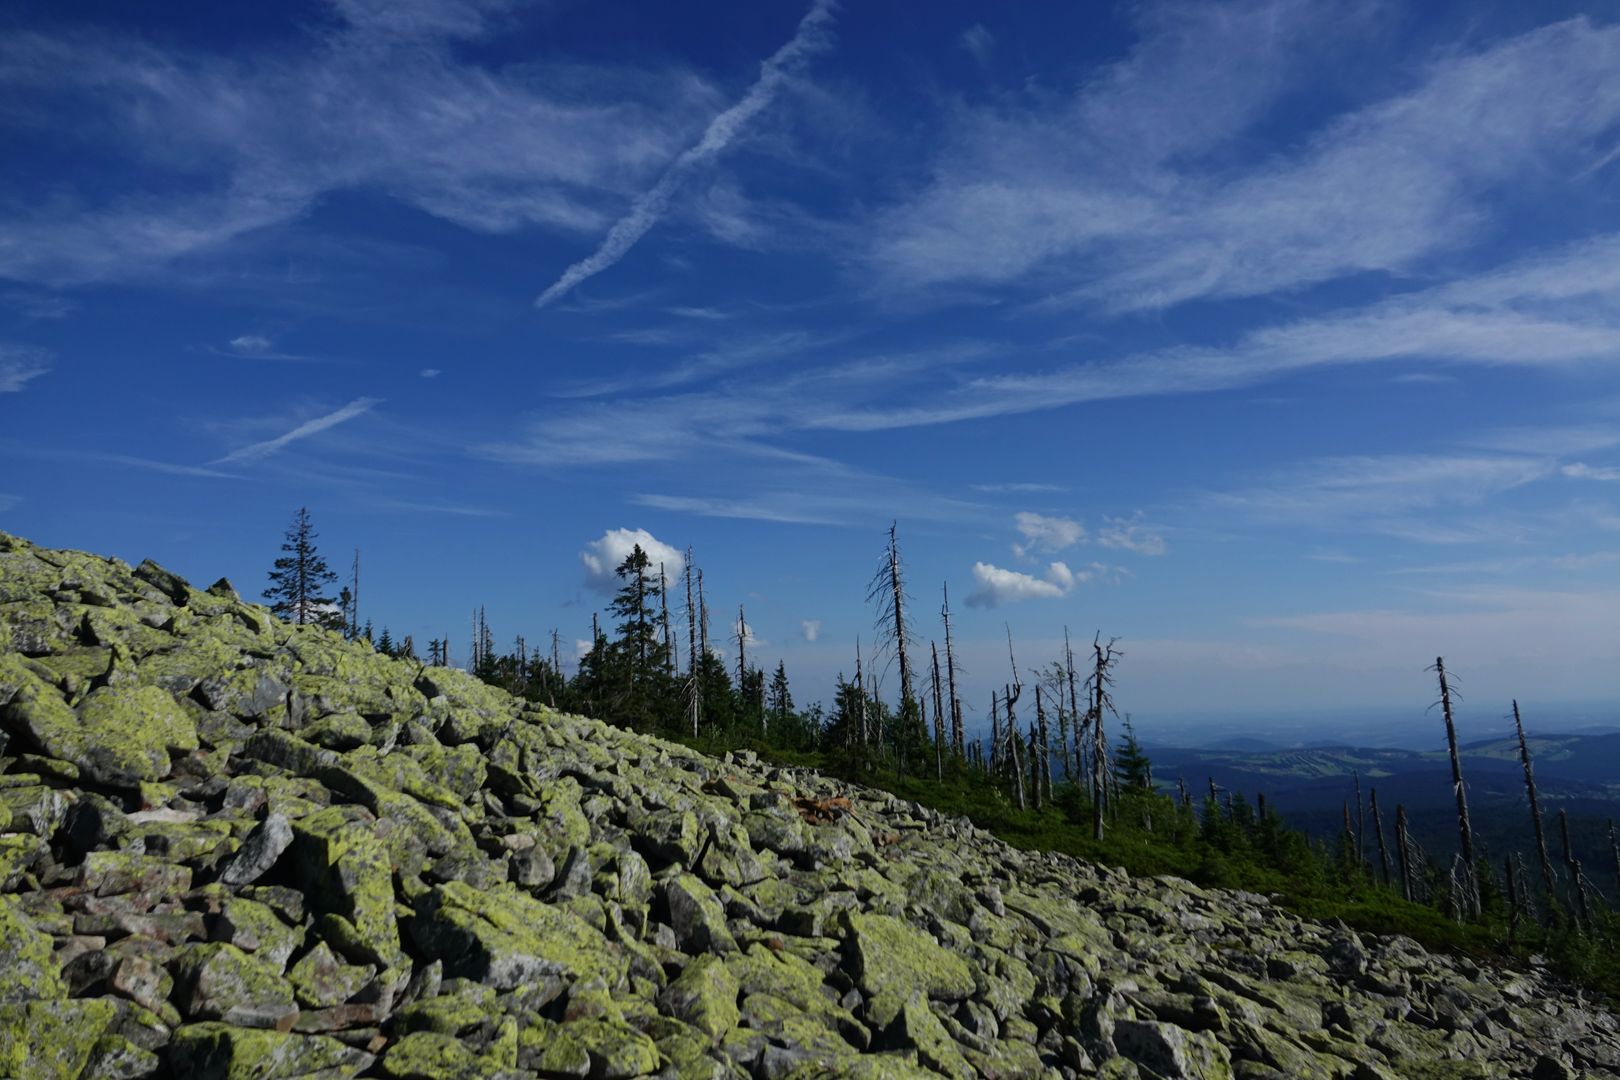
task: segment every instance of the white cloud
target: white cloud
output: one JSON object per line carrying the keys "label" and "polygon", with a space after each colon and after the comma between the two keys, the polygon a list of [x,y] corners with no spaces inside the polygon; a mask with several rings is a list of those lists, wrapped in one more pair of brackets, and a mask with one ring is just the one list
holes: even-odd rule
{"label": "white cloud", "polygon": [[240,448],[216,460],[214,464],[259,460],[275,454],[291,443],[313,436],[370,411],[382,399],[370,398],[359,398],[332,412],[305,422],[279,436]]}
{"label": "white cloud", "polygon": [[424,368],[419,371],[419,377],[425,379],[432,379],[437,377],[442,374],[441,369],[428,367]]}
{"label": "white cloud", "polygon": [[821,634],[822,621],[818,619],[803,619],[800,623],[802,638],[808,642],[816,642]]}
{"label": "white cloud", "polygon": [[1005,482],[1003,483],[986,483],[970,485],[971,490],[982,493],[997,494],[1034,494],[1060,492],[1068,489],[1059,485],[1034,482]]}
{"label": "white cloud", "polygon": [[1505,523],[1475,523],[1433,515],[1435,508],[1473,506],[1502,493],[1554,475],[1558,468],[1551,458],[1501,454],[1394,454],[1327,458],[1281,469],[1264,481],[1250,487],[1210,495],[1209,504],[1263,520],[1330,529],[1343,528],[1379,533],[1424,543],[1457,543],[1499,537]]}
{"label": "white cloud", "polygon": [[904,287],[1037,281],[1044,294],[1113,309],[1153,309],[1197,298],[1260,295],[1365,272],[1407,273],[1428,257],[1468,246],[1489,226],[1486,196],[1506,184],[1529,194],[1563,183],[1609,151],[1620,110],[1620,28],[1579,17],[1472,50],[1452,49],[1403,74],[1400,92],[1332,117],[1285,150],[1235,166],[1237,141],[1324,58],[1327,45],[1352,56],[1358,26],[1378,5],[1258,2],[1216,5],[1148,4],[1141,43],[1125,61],[1087,76],[1072,98],[1028,95],[1024,109],[1008,108],[1005,100],[959,111],[924,190],[879,216],[868,229],[874,278]]}
{"label": "white cloud", "polygon": [[986,608],[1033,599],[1050,599],[1062,597],[1078,585],[1094,580],[1116,580],[1125,573],[1121,569],[1096,563],[1078,571],[1072,570],[1065,562],[1055,561],[1049,564],[1043,577],[998,567],[981,561],[975,563],[972,571],[977,588],[965,599],[970,606]]}
{"label": "white cloud", "polygon": [[6,292],[3,297],[4,301],[20,313],[24,318],[42,320],[63,318],[75,309],[77,305],[66,297],[56,294],[19,289]]}
{"label": "white cloud", "polygon": [[1620,482],[1620,467],[1596,467],[1581,463],[1565,464],[1560,470],[1561,474],[1567,478],[1615,482]]}
{"label": "white cloud", "polygon": [[735,643],[740,636],[747,650],[751,650],[757,647],[765,647],[770,643],[757,635],[753,626],[748,623],[739,611],[737,618],[733,620],[731,627],[731,640]]}
{"label": "white cloud", "polygon": [[674,581],[685,569],[685,557],[683,552],[659,540],[644,529],[618,529],[605,530],[601,537],[589,543],[580,553],[580,559],[585,571],[586,584],[597,591],[610,595],[615,592],[620,584],[615,572],[617,567],[639,546],[648,557],[654,572],[661,563],[669,580]]}
{"label": "white cloud", "polygon": [[988,66],[993,53],[995,42],[994,35],[981,24],[976,23],[963,32],[958,39],[960,46],[972,55],[981,66]]}
{"label": "white cloud", "polygon": [[546,60],[509,65],[468,61],[457,40],[489,31],[486,15],[502,5],[344,0],[342,23],[322,26],[303,19],[310,37],[240,56],[166,47],[105,31],[18,32],[0,41],[0,94],[31,103],[7,119],[82,135],[82,146],[106,170],[131,178],[107,196],[73,192],[0,215],[0,274],[34,282],[65,283],[137,277],[180,257],[211,252],[253,231],[294,221],[330,192],[370,190],[472,230],[502,233],[536,225],[577,233],[598,231],[686,145],[718,103],[714,90],[691,71]]}
{"label": "white cloud", "polygon": [[1081,524],[1069,518],[1042,515],[1034,512],[1020,512],[1015,515],[1015,524],[1018,531],[1024,538],[1024,544],[1014,545],[1014,551],[1020,558],[1035,552],[1054,553],[1075,545],[1085,538],[1086,532]]}
{"label": "white cloud", "polygon": [[243,334],[231,340],[229,344],[233,350],[245,353],[261,353],[272,349],[272,341],[266,337],[256,334]]}
{"label": "white cloud", "polygon": [[1142,523],[1138,518],[1129,519],[1117,518],[1105,518],[1105,526],[1098,532],[1097,543],[1103,547],[1130,551],[1140,555],[1159,556],[1166,553],[1166,544],[1163,536]]}
{"label": "white cloud", "polygon": [[827,46],[834,8],[833,0],[817,0],[801,21],[793,38],[761,65],[760,74],[741,99],[711,120],[699,141],[678,156],[651,189],[637,199],[628,213],[616,222],[593,254],[571,266],[535,300],[536,306],[544,307],[565,295],[579,283],[617,263],[661,218],[683,181],[700,165],[718,156],[739,136],[746,124],[770,104],[788,77],[800,68],[809,57]]}
{"label": "white cloud", "polygon": [[35,348],[12,346],[0,343],[0,393],[21,392],[30,381],[46,373],[49,369],[46,352]]}

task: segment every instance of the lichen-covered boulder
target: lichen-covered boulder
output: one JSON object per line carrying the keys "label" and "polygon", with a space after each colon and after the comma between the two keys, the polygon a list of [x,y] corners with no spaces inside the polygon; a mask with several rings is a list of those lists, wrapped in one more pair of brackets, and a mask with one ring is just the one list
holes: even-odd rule
{"label": "lichen-covered boulder", "polygon": [[221,1020],[236,1027],[273,1028],[297,1012],[292,987],[279,976],[278,969],[228,943],[217,942],[184,947],[170,966],[175,982],[174,1001],[185,1018],[197,1020]]}
{"label": "lichen-covered boulder", "polygon": [[112,1003],[101,999],[63,999],[0,1004],[0,1076],[31,1080],[79,1080],[98,1039],[112,1021],[116,1011]]}
{"label": "lichen-covered boulder", "polygon": [[88,780],[114,787],[133,788],[145,781],[161,780],[169,774],[171,753],[198,749],[195,725],[169,694],[154,686],[103,686],[91,691],[76,709],[69,708],[60,696],[36,683],[19,693],[5,709],[5,719],[48,755],[74,764]]}
{"label": "lichen-covered boulder", "polygon": [[173,1075],[184,1080],[347,1080],[370,1068],[375,1056],[327,1036],[311,1036],[245,1028],[219,1022],[205,1022],[177,1028],[168,1049],[168,1062]]}
{"label": "lichen-covered boulder", "polygon": [[66,996],[66,988],[52,950],[52,940],[49,935],[36,928],[8,897],[0,896],[0,1003],[14,1003],[37,999],[56,999]]}
{"label": "lichen-covered boulder", "polygon": [[346,923],[345,940],[354,961],[392,968],[402,962],[396,913],[392,864],[387,851],[375,834],[373,816],[357,806],[333,806],[302,818],[293,824],[294,839],[293,852],[300,878],[319,909]]}
{"label": "lichen-covered boulder", "polygon": [[501,989],[510,989],[554,973],[576,978],[601,977],[613,986],[623,981],[627,966],[621,951],[592,926],[573,913],[539,902],[508,884],[483,892],[455,880],[424,893],[411,926],[413,937],[427,958],[441,960],[448,975],[468,977]]}
{"label": "lichen-covered boulder", "polygon": [[972,970],[960,956],[943,948],[923,930],[892,916],[845,913],[842,919],[847,934],[846,947],[861,989],[868,994],[887,993],[904,999],[915,991],[946,1000],[961,1000],[973,995],[975,983]]}

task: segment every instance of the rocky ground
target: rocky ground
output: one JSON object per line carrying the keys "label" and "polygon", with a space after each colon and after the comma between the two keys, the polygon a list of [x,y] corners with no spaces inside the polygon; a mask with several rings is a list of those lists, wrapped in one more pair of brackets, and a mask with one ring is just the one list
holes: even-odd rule
{"label": "rocky ground", "polygon": [[1138,879],[1059,856],[1016,852],[976,828],[882,794],[736,757],[724,760],[512,699],[459,672],[388,659],[323,630],[283,625],[221,583],[199,591],[160,567],[39,548],[0,533],[0,1075],[30,1079],[183,1077],[187,1080],[720,1077],[1355,1077],[1620,1076],[1620,1023],[1539,972],[1506,972],[1294,917],[1255,895],[1201,890],[1177,879]]}

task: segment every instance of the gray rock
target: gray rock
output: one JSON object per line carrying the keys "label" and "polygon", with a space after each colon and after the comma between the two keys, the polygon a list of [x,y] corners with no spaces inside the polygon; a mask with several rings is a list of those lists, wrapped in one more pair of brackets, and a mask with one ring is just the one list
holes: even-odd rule
{"label": "gray rock", "polygon": [[240,886],[253,883],[269,871],[293,842],[294,835],[290,822],[283,814],[270,814],[247,836],[237,854],[221,873],[220,880],[227,886]]}

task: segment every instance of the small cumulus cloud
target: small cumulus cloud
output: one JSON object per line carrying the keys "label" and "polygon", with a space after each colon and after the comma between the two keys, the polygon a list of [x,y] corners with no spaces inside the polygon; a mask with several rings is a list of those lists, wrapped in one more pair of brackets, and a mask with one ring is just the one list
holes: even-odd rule
{"label": "small cumulus cloud", "polygon": [[419,377],[426,379],[432,379],[437,377],[442,374],[441,369],[428,367],[420,370]]}
{"label": "small cumulus cloud", "polygon": [[230,340],[229,345],[233,351],[246,355],[253,355],[265,353],[272,348],[273,342],[265,336],[254,334],[244,334]]}
{"label": "small cumulus cloud", "polygon": [[1167,548],[1162,536],[1142,523],[1139,519],[1105,518],[1105,527],[1098,532],[1097,542],[1100,546],[1112,549],[1130,551],[1137,554],[1153,556],[1165,555]]}
{"label": "small cumulus cloud", "polygon": [[1075,545],[1085,538],[1086,532],[1081,524],[1069,518],[1048,516],[1030,512],[1020,512],[1015,517],[1016,528],[1024,539],[1023,543],[1014,545],[1014,553],[1022,558],[1037,552],[1054,553]]}
{"label": "small cumulus cloud", "polygon": [[816,642],[821,634],[822,621],[818,619],[804,619],[800,621],[801,635],[806,642]]}
{"label": "small cumulus cloud", "polygon": [[683,572],[685,565],[684,553],[658,539],[644,529],[618,529],[605,530],[601,537],[589,543],[580,553],[580,559],[585,571],[586,585],[598,591],[611,595],[618,587],[616,568],[639,546],[647,555],[654,570],[662,563],[666,576],[672,580]]}
{"label": "small cumulus cloud", "polygon": [[1080,585],[1093,581],[1116,583],[1130,574],[1124,568],[1096,562],[1077,570],[1060,561],[1052,561],[1041,576],[1003,568],[982,561],[974,563],[973,574],[977,587],[966,599],[969,606],[987,608],[1029,600],[1061,598]]}
{"label": "small cumulus cloud", "polygon": [[759,637],[752,626],[745,619],[739,610],[737,618],[733,621],[731,632],[731,639],[734,643],[740,640],[746,648],[764,647],[770,643]]}

